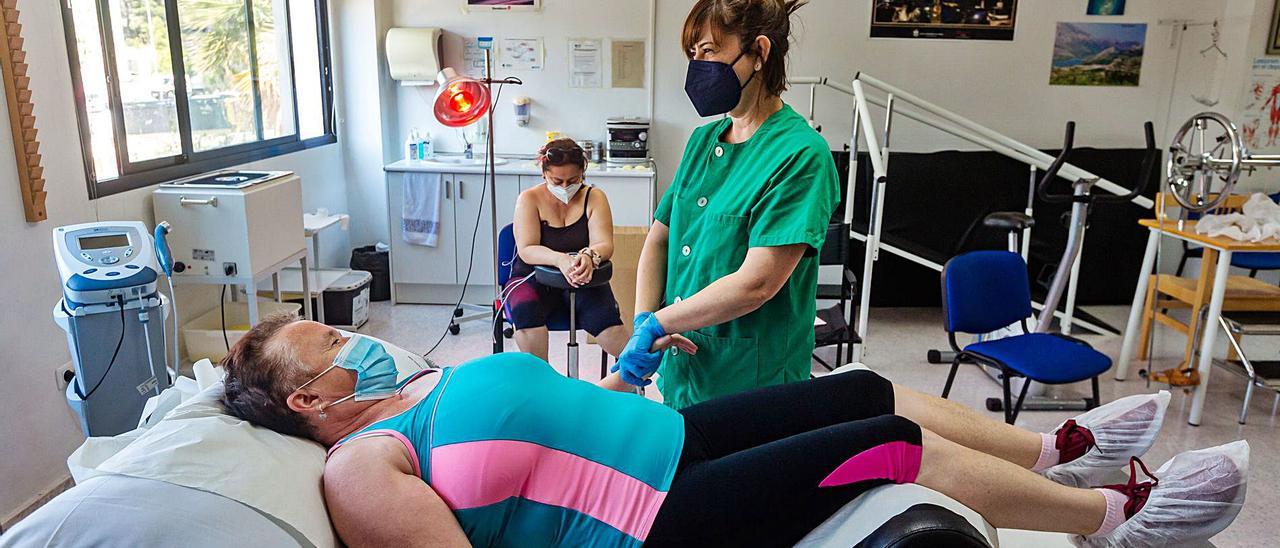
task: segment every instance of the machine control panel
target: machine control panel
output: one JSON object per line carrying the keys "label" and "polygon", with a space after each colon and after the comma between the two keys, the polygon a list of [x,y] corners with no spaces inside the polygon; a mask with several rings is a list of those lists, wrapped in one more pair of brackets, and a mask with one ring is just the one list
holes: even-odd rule
{"label": "machine control panel", "polygon": [[140,292],[147,294],[154,293],[158,269],[155,260],[150,235],[142,222],[98,222],[55,228],[53,236],[56,258],[66,295],[72,302],[80,304],[108,303],[120,296],[131,297]]}

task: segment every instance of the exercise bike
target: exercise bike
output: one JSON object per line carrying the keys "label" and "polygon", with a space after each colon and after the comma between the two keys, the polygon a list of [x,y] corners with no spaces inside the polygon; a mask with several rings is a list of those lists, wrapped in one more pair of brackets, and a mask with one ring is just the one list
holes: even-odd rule
{"label": "exercise bike", "polygon": [[[1082,251],[1084,233],[1088,225],[1088,218],[1094,203],[1127,203],[1145,191],[1160,157],[1160,150],[1156,148],[1153,124],[1148,121],[1144,126],[1146,145],[1138,180],[1127,194],[1093,193],[1093,187],[1099,179],[1078,179],[1071,182],[1071,192],[1058,192],[1053,190],[1053,184],[1073,149],[1075,123],[1068,121],[1063,148],[1037,184],[1037,195],[1047,203],[1072,203],[1068,224],[1068,240],[1042,308],[1034,326],[1034,333],[1048,333],[1052,330],[1054,316],[1071,280],[1073,271]],[[1022,410],[1086,410],[1099,404],[1086,397],[1051,397],[1034,393],[1023,402]],[[1021,212],[996,212],[987,216],[983,225],[1009,231],[1010,250],[1016,252],[1019,246],[1018,235],[1035,221]],[[929,363],[950,364],[955,356],[955,352],[932,350],[927,355]],[[993,397],[986,400],[987,409],[994,412],[1003,411],[1003,400]],[[1024,378],[1021,382],[1033,382]]]}

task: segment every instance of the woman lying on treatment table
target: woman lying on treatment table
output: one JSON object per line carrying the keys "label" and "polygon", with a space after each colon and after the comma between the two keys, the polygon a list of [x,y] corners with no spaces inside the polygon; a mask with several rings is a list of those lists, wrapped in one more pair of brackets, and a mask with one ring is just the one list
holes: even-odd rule
{"label": "woman lying on treatment table", "polygon": [[[1136,459],[1151,446],[1170,398],[1167,393],[1131,396],[1087,412],[1049,434],[1032,433],[986,418],[960,405],[892,384],[871,371],[859,371],[722,397],[676,411],[634,394],[615,374],[595,385],[561,376],[546,363],[527,354],[503,353],[435,371],[400,372],[380,341],[359,334],[348,339],[332,327],[274,316],[249,331],[224,360],[227,409],[241,418],[283,433],[313,439],[330,448],[323,486],[331,518],[343,541],[350,546],[790,546],[868,488],[890,483],[915,483],[941,492],[976,510],[996,527],[1073,533],[1077,542],[1092,546],[1153,546],[1208,538],[1228,526],[1243,505],[1247,461],[1244,442],[1179,455],[1153,475]],[[1134,474],[1127,484],[1099,486],[1101,478],[1128,463]],[[696,351],[686,340],[665,338],[657,344]]]}

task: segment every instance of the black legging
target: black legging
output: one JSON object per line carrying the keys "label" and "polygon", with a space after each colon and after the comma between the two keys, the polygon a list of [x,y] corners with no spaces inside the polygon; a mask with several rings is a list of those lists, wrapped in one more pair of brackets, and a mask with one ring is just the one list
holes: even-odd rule
{"label": "black legging", "polygon": [[857,371],[798,383],[762,388],[705,402],[681,410],[686,423],[686,440],[674,481],[647,538],[645,546],[791,546],[849,502],[875,486],[894,482],[887,479],[875,479],[831,487],[819,487],[819,483],[854,455],[889,442],[905,442],[919,448],[922,434],[917,424],[895,415],[892,383],[869,371]]}

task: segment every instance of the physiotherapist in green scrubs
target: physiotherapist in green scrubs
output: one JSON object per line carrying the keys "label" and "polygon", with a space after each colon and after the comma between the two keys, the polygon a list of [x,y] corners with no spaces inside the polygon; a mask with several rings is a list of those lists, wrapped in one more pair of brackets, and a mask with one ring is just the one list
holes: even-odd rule
{"label": "physiotherapist in green scrubs", "polygon": [[[789,46],[791,13],[803,3],[793,0],[700,0],[686,19],[682,42],[690,61],[685,89],[700,116],[728,116],[694,130],[669,189],[659,204],[640,258],[634,333],[615,367],[629,383],[645,385],[657,370],[659,388],[667,405],[677,408],[757,387],[808,379],[812,351],[819,250],[839,195],[838,176],[826,141],[779,97],[786,86],[785,57]],[[698,347],[697,353],[653,346],[665,334],[682,334]]]}

